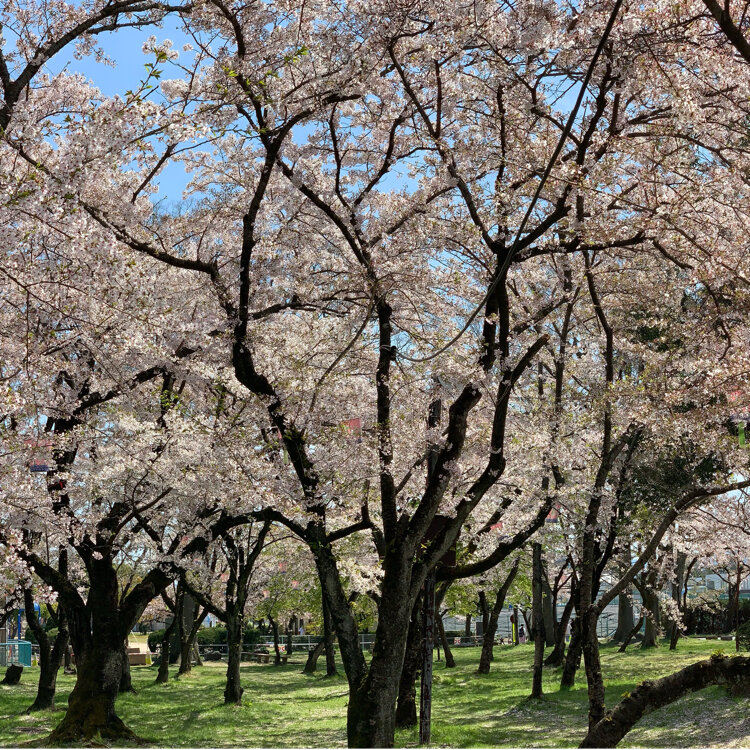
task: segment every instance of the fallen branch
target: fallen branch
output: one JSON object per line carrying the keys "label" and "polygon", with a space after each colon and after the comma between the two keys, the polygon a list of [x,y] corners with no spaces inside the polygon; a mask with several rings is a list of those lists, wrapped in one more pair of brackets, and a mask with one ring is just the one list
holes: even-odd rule
{"label": "fallen branch", "polygon": [[724,684],[735,690],[750,690],[750,657],[727,657],[716,653],[709,659],[692,664],[677,672],[657,680],[648,680],[641,683],[633,692],[629,694],[590,730],[579,747],[614,748],[642,717],[647,712],[670,704],[690,692],[701,690],[711,685]]}

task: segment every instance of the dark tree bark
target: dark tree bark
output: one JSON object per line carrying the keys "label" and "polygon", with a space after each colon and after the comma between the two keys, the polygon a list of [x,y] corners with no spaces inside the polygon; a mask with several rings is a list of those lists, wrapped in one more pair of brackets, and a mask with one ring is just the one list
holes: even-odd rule
{"label": "dark tree bark", "polygon": [[[180,663],[177,676],[179,677],[190,673],[192,669],[192,662],[197,653],[196,644],[197,633],[207,613],[206,608],[201,608],[190,593],[184,592],[182,611],[179,619],[178,628],[180,644]],[[201,661],[196,658],[196,662]]]}
{"label": "dark tree bark", "polygon": [[306,674],[313,674],[317,668],[317,662],[320,656],[323,652],[325,648],[325,643],[322,639],[309,651],[307,660],[303,668],[302,672]]}
{"label": "dark tree bark", "polygon": [[[158,672],[155,681],[156,684],[164,684],[168,683],[169,673],[169,666],[171,643],[172,636],[177,626],[177,617],[175,613],[172,619],[172,621],[166,629],[162,637],[160,645],[160,660]],[[178,591],[177,597],[178,599],[182,596]]]}
{"label": "dark tree bark", "polygon": [[224,694],[224,700],[225,704],[241,705],[242,696],[244,691],[241,685],[240,668],[243,632],[244,618],[236,612],[228,612],[226,624],[227,630],[228,652],[228,661]]}
{"label": "dark tree bark", "polygon": [[534,662],[531,698],[537,699],[542,697],[542,674],[545,643],[544,636],[544,629],[542,595],[542,551],[541,544],[537,542],[533,544],[532,600],[532,621],[534,641]]}
{"label": "dark tree bark", "polygon": [[104,739],[136,738],[134,734],[118,717],[115,708],[123,668],[124,640],[140,617],[145,607],[169,582],[168,575],[158,570],[152,570],[124,597],[120,599],[119,585],[112,555],[108,552],[105,539],[98,537],[99,558],[88,554],[86,549],[89,586],[87,602],[83,601],[73,586],[60,580],[60,576],[40,559],[30,554],[29,558],[38,574],[47,576],[59,586],[59,599],[68,617],[70,636],[76,658],[77,681],[69,697],[66,714],[47,740],[52,743],[73,743],[100,735]]}
{"label": "dark tree bark", "polygon": [[634,625],[634,614],[632,600],[630,593],[630,586],[626,591],[619,595],[618,600],[618,624],[613,637],[613,641],[620,643],[624,642],[630,634]]}
{"label": "dark tree bark", "polygon": [[328,604],[323,597],[323,602],[322,606],[323,610],[324,640],[326,664],[326,677],[333,677],[338,675],[337,671],[334,644],[335,634],[333,622]]}
{"label": "dark tree bark", "polygon": [[66,616],[62,607],[58,606],[55,620],[58,627],[58,633],[53,644],[50,643],[49,637],[37,618],[33,605],[33,598],[30,590],[24,590],[24,604],[27,621],[39,645],[39,662],[40,672],[36,698],[26,711],[31,712],[55,708],[55,699],[57,675],[68,647],[69,635]]}
{"label": "dark tree bark", "polygon": [[640,719],[645,713],[672,703],[688,693],[700,690],[714,684],[725,684],[736,690],[746,691],[750,686],[750,657],[728,657],[721,655],[716,655],[707,660],[694,663],[675,673],[654,681],[644,681],[629,694],[590,730],[579,747],[614,748]]}
{"label": "dark tree bark", "polygon": [[575,677],[580,665],[582,654],[582,645],[580,621],[577,617],[572,620],[571,627],[571,636],[564,662],[560,688],[562,690],[572,688],[575,684]]}
{"label": "dark tree bark", "polygon": [[136,693],[136,692],[133,686],[127,649],[127,639],[125,639],[122,644],[122,663],[120,680],[118,692],[121,693]]}
{"label": "dark tree bark", "polygon": [[478,674],[488,674],[490,670],[490,664],[493,658],[494,637],[497,630],[499,615],[502,610],[507,593],[514,580],[518,570],[520,560],[517,559],[508,575],[498,591],[495,600],[493,607],[489,613],[487,630],[484,632],[482,648],[478,670]]}
{"label": "dark tree bark", "polygon": [[0,685],[14,686],[19,684],[24,668],[22,664],[10,664],[7,668],[2,681],[0,681]]}
{"label": "dark tree bark", "polygon": [[642,584],[641,591],[643,602],[643,606],[647,610],[644,637],[641,643],[641,649],[658,647],[658,633],[660,616],[658,595],[649,581]]}
{"label": "dark tree bark", "polygon": [[624,640],[618,649],[618,653],[624,653],[632,640],[637,634],[640,630],[643,624],[644,616],[645,615],[641,614],[638,620]]}
{"label": "dark tree bark", "polygon": [[[682,600],[682,590],[684,586],[687,556],[684,552],[678,552],[677,556],[675,572],[675,578],[672,584],[672,599],[679,616],[682,612],[681,604]],[[670,641],[669,650],[675,651],[681,634],[681,627],[677,618],[670,623]]]}
{"label": "dark tree bark", "polygon": [[465,616],[465,624],[464,633],[465,637],[471,637],[471,631],[472,617],[470,613]]}
{"label": "dark tree bark", "polygon": [[274,648],[275,655],[274,660],[274,666],[281,666],[281,657],[279,635],[279,630],[278,623],[269,614],[268,618],[272,629]]}
{"label": "dark tree bark", "polygon": [[543,628],[546,647],[553,646],[557,643],[557,632],[558,624],[556,620],[556,599],[545,575],[542,581],[542,602]]}
{"label": "dark tree bark", "polygon": [[442,620],[442,616],[438,615],[436,619],[436,625],[439,637],[442,644],[445,655],[445,668],[454,668],[456,665],[455,659],[453,655],[445,633],[444,625]]}
{"label": "dark tree bark", "polygon": [[554,646],[553,650],[544,661],[544,665],[556,667],[562,665],[565,657],[566,649],[566,644],[565,640],[568,624],[572,615],[574,604],[572,595],[564,607],[560,621],[557,626]]}
{"label": "dark tree bark", "polygon": [[416,679],[422,663],[423,649],[423,624],[422,611],[423,597],[419,596],[415,603],[410,621],[407,639],[406,652],[401,674],[395,717],[395,725],[402,728],[417,726],[418,722],[418,714],[416,700]]}

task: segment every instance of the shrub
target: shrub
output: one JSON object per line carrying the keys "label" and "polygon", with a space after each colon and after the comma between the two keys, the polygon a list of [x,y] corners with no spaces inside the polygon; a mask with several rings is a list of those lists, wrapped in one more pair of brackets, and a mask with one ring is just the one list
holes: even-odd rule
{"label": "shrub", "polygon": [[740,650],[750,651],[750,619],[737,629],[736,636]]}

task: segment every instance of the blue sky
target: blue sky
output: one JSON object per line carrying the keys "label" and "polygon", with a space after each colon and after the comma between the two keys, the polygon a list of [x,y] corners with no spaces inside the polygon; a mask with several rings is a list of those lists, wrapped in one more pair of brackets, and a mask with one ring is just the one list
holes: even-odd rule
{"label": "blue sky", "polygon": [[[73,46],[69,47],[48,63],[48,70],[54,74],[64,69],[83,74],[98,87],[106,97],[135,88],[146,76],[145,64],[153,61],[153,57],[142,53],[143,43],[152,35],[159,41],[170,39],[175,49],[182,55],[191,54],[182,52],[182,46],[190,40],[185,34],[177,16],[168,16],[161,27],[149,26],[145,30],[129,28],[99,35],[98,41],[108,58],[115,62],[115,66],[99,62],[91,55],[76,61],[73,55]],[[182,198],[182,192],[189,179],[181,164],[169,164],[161,171],[156,180],[160,187],[159,196],[169,204],[179,203]],[[165,77],[175,77],[165,71]]]}

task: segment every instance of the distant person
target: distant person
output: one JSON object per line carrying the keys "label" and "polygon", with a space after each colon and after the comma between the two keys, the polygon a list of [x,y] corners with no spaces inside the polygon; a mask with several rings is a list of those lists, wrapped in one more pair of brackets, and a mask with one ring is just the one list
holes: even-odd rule
{"label": "distant person", "polygon": [[519,642],[523,644],[524,643],[526,642],[526,635],[524,625],[520,625],[518,633],[519,637]]}
{"label": "distant person", "polygon": [[298,630],[300,636],[304,636],[305,635],[304,626],[302,625],[300,625],[299,630],[299,632]]}

